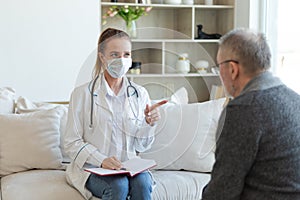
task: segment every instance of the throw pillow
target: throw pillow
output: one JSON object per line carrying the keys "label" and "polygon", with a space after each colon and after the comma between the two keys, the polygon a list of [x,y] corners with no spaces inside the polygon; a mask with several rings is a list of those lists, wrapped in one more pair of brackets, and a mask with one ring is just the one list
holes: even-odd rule
{"label": "throw pillow", "polygon": [[174,93],[170,98],[170,101],[175,103],[176,104],[188,104],[189,99],[188,98],[188,93],[185,87],[182,87],[180,88],[176,91]]}
{"label": "throw pillow", "polygon": [[2,87],[4,88],[0,88],[0,114],[5,114],[14,113],[14,106],[15,94],[15,90],[13,88],[7,87]]}
{"label": "throw pillow", "polygon": [[188,104],[189,99],[188,98],[188,93],[185,87],[182,87],[177,90],[169,97],[164,98],[160,99],[151,100],[151,104],[154,104],[159,102],[163,100],[168,100],[168,105],[181,104]]}
{"label": "throw pillow", "polygon": [[[21,96],[17,99],[16,104],[16,112],[20,114],[34,112],[38,111],[51,109],[55,108],[59,112],[60,116],[60,135],[65,131],[66,127],[67,120],[68,106],[66,105],[41,102],[33,102],[27,98],[22,96]],[[64,138],[60,137],[60,147],[63,157],[63,162],[67,162],[66,163],[70,162],[70,159],[66,153],[63,146],[63,139]]]}
{"label": "throw pillow", "polygon": [[39,169],[61,169],[62,155],[59,147],[60,141],[59,131],[60,125],[60,115],[59,111],[55,109],[46,110],[23,114],[1,114],[0,117],[0,145],[1,149],[0,154],[0,176],[8,175],[12,173],[36,168]]}
{"label": "throw pillow", "polygon": [[154,159],[157,163],[156,169],[177,170],[185,170],[203,172],[211,172],[214,162],[215,135],[217,126],[217,123],[222,110],[225,99],[214,100],[201,103],[197,103],[180,105],[173,105],[161,108],[161,118],[156,129],[155,137],[156,137],[151,149],[141,154],[142,158]]}

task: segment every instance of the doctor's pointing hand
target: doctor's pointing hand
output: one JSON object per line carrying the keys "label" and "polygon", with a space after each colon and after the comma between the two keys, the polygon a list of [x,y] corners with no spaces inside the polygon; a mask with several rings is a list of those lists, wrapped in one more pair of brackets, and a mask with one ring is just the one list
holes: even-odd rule
{"label": "doctor's pointing hand", "polygon": [[153,124],[154,126],[154,123],[160,119],[160,113],[158,109],[158,107],[168,102],[167,100],[163,100],[159,102],[151,106],[150,107],[147,103],[145,110],[144,111],[145,116],[146,116],[145,118],[147,123],[152,126]]}

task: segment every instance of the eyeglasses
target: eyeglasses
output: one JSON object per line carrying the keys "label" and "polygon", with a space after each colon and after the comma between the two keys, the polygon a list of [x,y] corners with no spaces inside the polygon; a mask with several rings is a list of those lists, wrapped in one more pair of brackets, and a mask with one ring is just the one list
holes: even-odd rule
{"label": "eyeglasses", "polygon": [[220,70],[220,65],[231,62],[233,62],[237,64],[239,64],[239,62],[235,60],[229,59],[230,60],[226,60],[217,64],[217,65],[211,67],[212,72],[216,74],[219,74]]}

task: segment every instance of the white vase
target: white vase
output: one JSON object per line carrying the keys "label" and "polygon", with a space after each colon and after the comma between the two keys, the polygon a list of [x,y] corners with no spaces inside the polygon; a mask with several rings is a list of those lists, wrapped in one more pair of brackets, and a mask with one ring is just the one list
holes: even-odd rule
{"label": "white vase", "polygon": [[134,20],[130,21],[126,21],[126,31],[128,35],[132,38],[136,38],[137,36],[137,34],[136,21]]}
{"label": "white vase", "polygon": [[188,54],[186,53],[182,53],[184,54],[180,54],[175,66],[176,68],[177,73],[183,73],[185,74],[189,72],[190,70],[190,63],[188,59]]}

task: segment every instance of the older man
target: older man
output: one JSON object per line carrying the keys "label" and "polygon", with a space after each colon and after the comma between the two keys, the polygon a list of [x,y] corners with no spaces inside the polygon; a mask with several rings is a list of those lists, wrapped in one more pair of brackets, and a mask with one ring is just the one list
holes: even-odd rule
{"label": "older man", "polygon": [[264,36],[245,29],[236,29],[221,37],[217,57],[218,66],[220,71],[220,76],[227,93],[233,98],[225,108],[220,118],[217,135],[216,158],[210,181],[203,191],[202,200],[300,200],[300,96],[287,87],[269,72],[271,55],[269,47]]}

